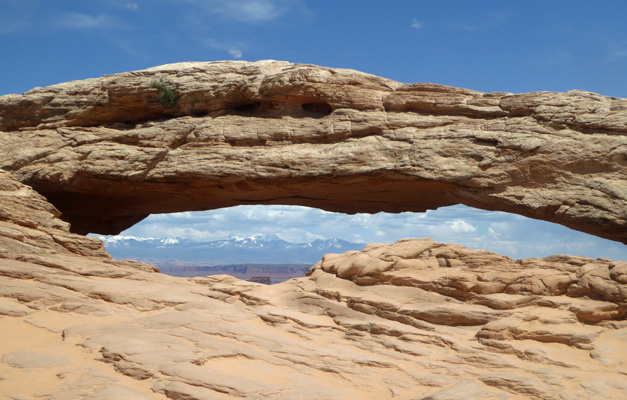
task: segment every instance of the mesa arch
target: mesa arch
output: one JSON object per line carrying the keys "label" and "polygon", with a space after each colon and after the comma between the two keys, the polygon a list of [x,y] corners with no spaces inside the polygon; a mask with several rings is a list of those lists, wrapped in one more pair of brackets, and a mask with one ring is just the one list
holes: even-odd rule
{"label": "mesa arch", "polygon": [[[74,232],[116,234],[152,213],[203,210],[242,204],[287,204],[310,206],[347,213],[418,211],[456,204],[515,213],[560,224],[627,244],[627,101],[580,91],[561,93],[486,93],[431,84],[405,84],[355,71],[273,61],[238,62],[181,63],[35,89],[23,95],[0,96],[0,167],[47,197],[62,213]],[[161,79],[176,89],[177,98],[174,106],[164,106],[151,82]]]}

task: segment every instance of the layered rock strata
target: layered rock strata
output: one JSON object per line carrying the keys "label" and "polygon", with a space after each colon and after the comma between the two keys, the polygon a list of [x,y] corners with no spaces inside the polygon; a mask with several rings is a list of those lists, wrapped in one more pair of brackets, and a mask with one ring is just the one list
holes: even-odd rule
{"label": "layered rock strata", "polygon": [[231,277],[183,278],[168,277],[145,264],[110,260],[99,241],[68,232],[68,224],[58,219],[58,211],[30,188],[0,172],[0,372],[0,397],[10,399],[149,399],[196,400],[219,399],[532,399],[617,399],[627,397],[627,320],[627,262],[562,256],[517,261],[485,251],[438,243],[429,239],[400,241],[392,245],[368,245],[364,251],[325,256],[305,277],[270,286],[242,281]]}
{"label": "layered rock strata", "polygon": [[[565,93],[489,94],[429,84],[408,85],[352,71],[265,61],[178,64],[33,90],[25,95],[0,96],[0,292],[0,397],[10,399],[169,399],[173,400],[240,399],[617,399],[627,397],[627,262],[569,256],[514,260],[492,253],[421,239],[403,240],[391,245],[369,244],[364,250],[326,256],[303,277],[272,286],[242,281],[231,277],[179,278],[161,275],[156,267],[137,262],[112,260],[99,241],[75,232],[117,232],[151,213],[203,209],[239,204],[300,204],[340,211],[412,211],[458,203],[546,219],[615,240],[626,242],[627,101],[577,91]],[[176,89],[175,104],[162,104],[155,80]]]}
{"label": "layered rock strata", "polygon": [[[298,204],[342,212],[417,211],[460,203],[484,209],[506,211],[554,222],[627,244],[627,101],[580,91],[561,93],[486,93],[431,84],[404,84],[355,71],[273,61],[235,62],[182,63],[34,89],[26,94],[0,96],[0,167],[46,196],[60,210],[75,232],[117,233],[152,213],[210,209],[241,204]],[[174,105],[162,104],[155,80],[170,86],[176,93]]]}

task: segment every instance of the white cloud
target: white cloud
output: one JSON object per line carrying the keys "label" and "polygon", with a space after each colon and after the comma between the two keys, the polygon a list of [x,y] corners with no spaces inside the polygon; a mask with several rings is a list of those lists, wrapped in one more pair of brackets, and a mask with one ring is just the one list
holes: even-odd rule
{"label": "white cloud", "polygon": [[455,219],[457,220],[449,221],[447,224],[450,228],[452,232],[459,233],[467,233],[476,232],[476,228],[472,225],[461,219]]}
{"label": "white cloud", "polygon": [[241,50],[235,47],[231,47],[228,51],[229,53],[233,58],[240,59],[243,57],[243,54]]}
{"label": "white cloud", "polygon": [[289,8],[295,3],[291,1],[271,0],[229,0],[231,1],[217,2],[215,12],[227,18],[242,22],[254,22],[274,20],[289,10]]}
{"label": "white cloud", "polygon": [[37,0],[5,0],[0,2],[0,35],[6,35],[38,27],[37,20],[42,13],[40,9],[42,7]]}
{"label": "white cloud", "polygon": [[310,13],[308,9],[302,4],[300,0],[231,0],[227,1],[221,0],[188,0],[186,2],[202,9],[207,13],[221,16],[225,19],[239,22],[250,23],[270,21],[277,19],[293,9],[297,9],[302,13]]}
{"label": "white cloud", "polygon": [[613,59],[615,59],[627,57],[627,50],[615,50],[611,52],[610,53],[610,57]]}
{"label": "white cloud", "polygon": [[127,3],[124,7],[132,11],[139,11],[139,7],[137,3],[135,2],[131,2],[133,3]]}
{"label": "white cloud", "polygon": [[366,243],[367,241],[363,239],[364,238],[360,235],[356,233],[355,233],[350,236],[346,239],[355,243]]}
{"label": "white cloud", "polygon": [[16,32],[23,30],[28,27],[30,23],[24,20],[17,20],[5,21],[3,18],[0,22],[0,35],[10,34]]}
{"label": "white cloud", "polygon": [[492,212],[458,205],[420,213],[408,213],[390,214],[385,213],[348,215],[304,207],[271,205],[267,206],[241,206],[201,212],[188,212],[173,214],[152,215],[122,234],[144,237],[178,237],[201,241],[219,240],[233,234],[248,236],[259,233],[277,234],[289,242],[307,242],[319,239],[339,238],[362,243],[391,243],[403,238],[420,238],[429,237],[440,242],[461,244],[474,249],[485,249],[515,258],[543,257],[553,254],[569,254],[627,260],[627,246],[574,231],[562,226],[502,212]]}
{"label": "white cloud", "polygon": [[512,18],[512,14],[508,12],[504,12],[492,11],[472,23],[462,22],[451,23],[447,24],[447,28],[469,31],[473,31],[494,28],[498,27],[508,22]]}
{"label": "white cloud", "polygon": [[607,56],[607,62],[613,62],[627,57],[627,41],[612,41],[609,45]]}
{"label": "white cloud", "polygon": [[282,14],[282,10],[275,2],[267,0],[232,0],[224,3],[220,10],[221,13],[234,19],[242,21],[262,21],[275,19]]}
{"label": "white cloud", "polygon": [[360,213],[348,216],[347,216],[350,222],[355,225],[365,229],[368,228],[372,227],[373,223],[373,220],[377,219],[376,214],[369,214]]}
{"label": "white cloud", "polygon": [[233,43],[223,42],[212,38],[204,39],[204,42],[209,48],[220,51],[226,51],[232,58],[237,59],[241,59],[243,56],[243,52],[242,47],[246,47],[245,44],[239,43],[231,44]]}
{"label": "white cloud", "polygon": [[121,21],[114,17],[106,14],[100,14],[96,16],[80,13],[68,13],[70,12],[59,15],[53,22],[54,26],[63,29],[126,29],[127,25]]}
{"label": "white cloud", "polygon": [[304,242],[311,242],[317,240],[323,240],[325,239],[324,236],[317,234],[312,234],[308,232],[304,235]]}
{"label": "white cloud", "polygon": [[502,221],[500,222],[494,222],[489,225],[488,230],[489,235],[493,238],[498,239],[503,237],[508,238],[512,229],[510,222]]}
{"label": "white cloud", "polygon": [[418,29],[422,27],[421,23],[415,19],[413,19],[412,22],[411,26],[414,28]]}

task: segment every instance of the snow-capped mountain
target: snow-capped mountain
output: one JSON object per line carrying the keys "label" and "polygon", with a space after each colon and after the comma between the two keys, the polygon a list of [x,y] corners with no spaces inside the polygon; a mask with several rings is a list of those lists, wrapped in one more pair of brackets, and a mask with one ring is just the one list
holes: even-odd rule
{"label": "snow-capped mountain", "polygon": [[181,243],[181,239],[175,238],[155,238],[151,237],[145,238],[130,236],[98,236],[103,242],[106,248],[140,246],[159,247],[175,245]]}
{"label": "snow-capped mountain", "polygon": [[225,239],[205,242],[199,242],[186,239],[172,238],[142,238],[130,236],[97,236],[102,240],[108,252],[116,259],[131,259],[148,262],[159,265],[190,263],[207,265],[251,263],[264,264],[307,264],[312,265],[320,260],[325,253],[341,253],[352,250],[362,250],[365,244],[349,242],[341,239],[317,240],[306,243],[290,243],[273,234],[258,234],[251,236],[243,236],[233,235]]}
{"label": "snow-capped mountain", "polygon": [[254,248],[282,248],[292,244],[285,241],[278,236],[273,234],[257,234],[252,236],[247,237],[236,235],[232,235],[226,239],[210,242],[206,242],[206,244],[222,247]]}

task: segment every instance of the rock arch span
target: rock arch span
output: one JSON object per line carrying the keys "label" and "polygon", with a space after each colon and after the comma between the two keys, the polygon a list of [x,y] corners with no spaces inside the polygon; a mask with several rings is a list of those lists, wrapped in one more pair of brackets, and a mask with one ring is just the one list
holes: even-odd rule
{"label": "rock arch span", "polygon": [[[253,62],[182,63],[34,89],[26,94],[0,96],[0,167],[46,196],[61,211],[76,233],[115,234],[153,213],[211,209],[242,204],[287,204],[311,206],[342,213],[420,211],[455,204],[511,212],[556,223],[627,244],[627,101],[580,91],[561,93],[486,93],[431,84],[405,84],[354,71],[274,61]],[[150,85],[160,78],[176,89],[176,102],[172,107],[160,103],[158,90]]]}

